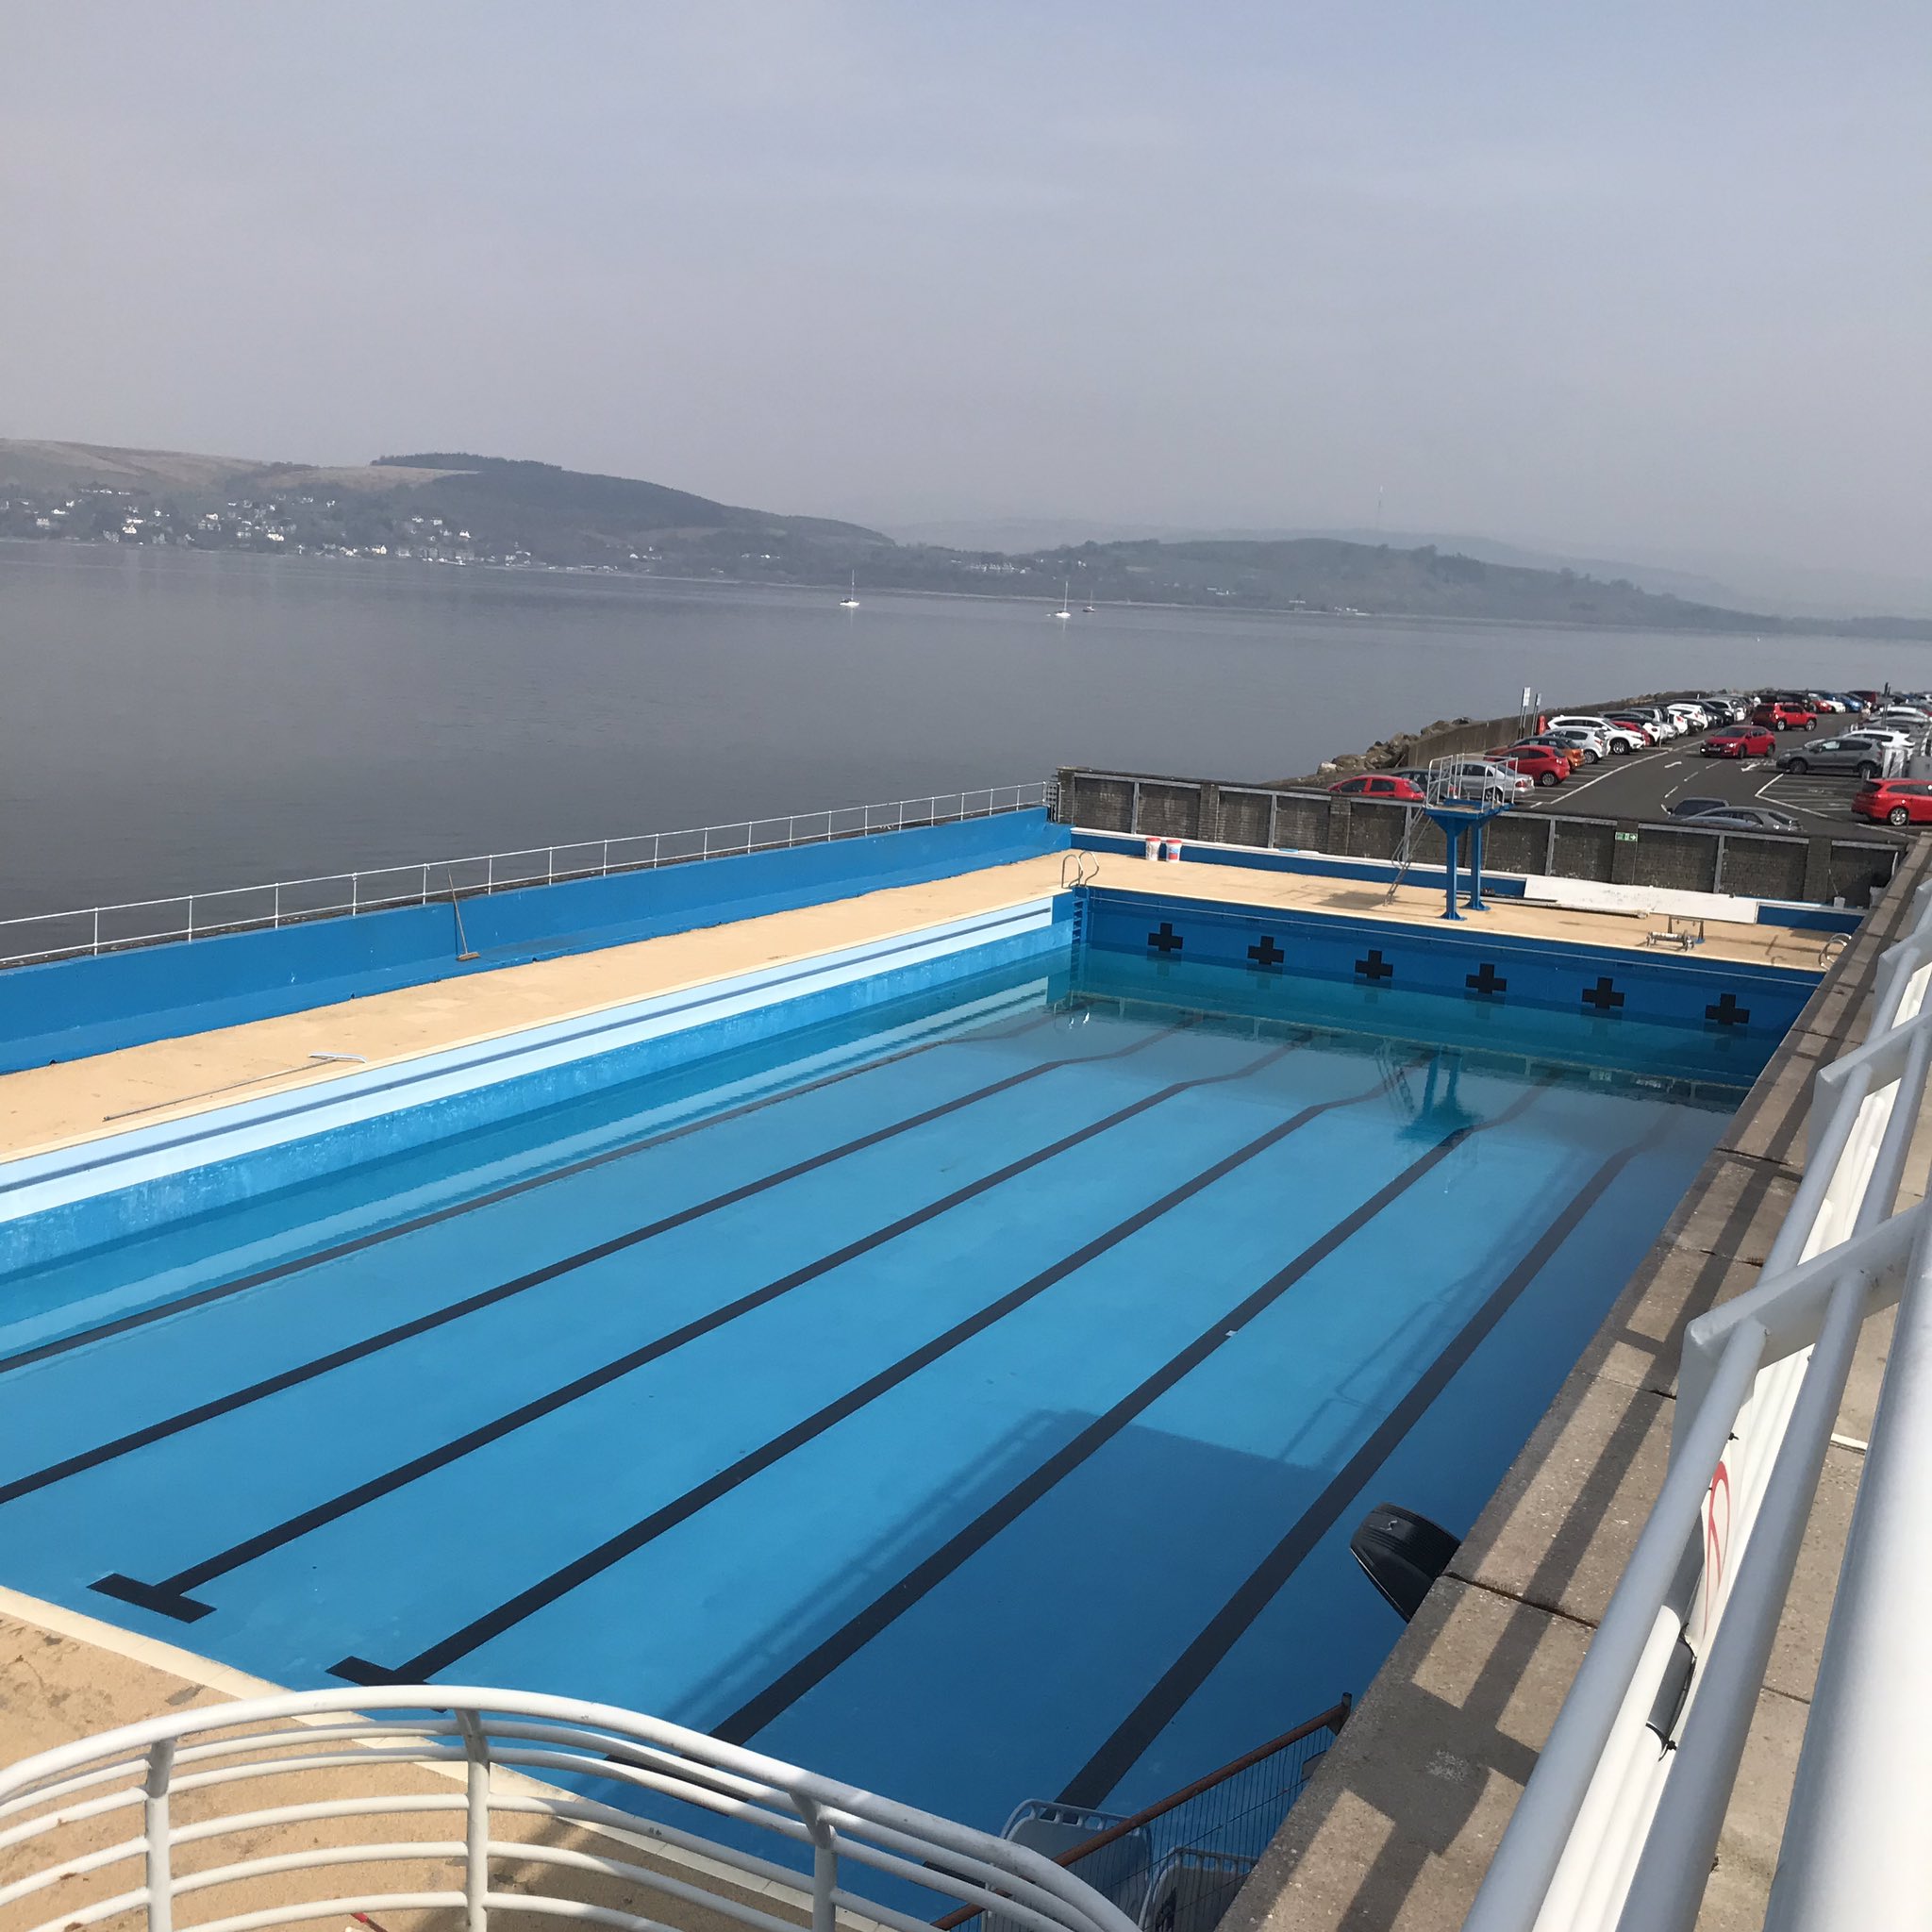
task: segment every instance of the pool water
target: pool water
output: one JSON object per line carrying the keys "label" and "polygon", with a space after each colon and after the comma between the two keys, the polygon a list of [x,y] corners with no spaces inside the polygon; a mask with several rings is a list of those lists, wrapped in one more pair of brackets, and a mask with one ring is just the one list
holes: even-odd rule
{"label": "pool water", "polygon": [[0,1581],[292,1685],[429,1677],[555,1690],[641,1707],[992,1829],[1029,1796],[1132,1807],[1364,1687],[1401,1628],[1347,1554],[1348,1535],[1373,1503],[1398,1501],[1463,1534],[1721,1130],[1739,1090],[1593,1064],[1588,1021],[1516,1053],[1489,1018],[1481,1044],[1378,1031],[1374,993],[1324,1026],[1244,1011],[1241,974],[1195,968],[1178,1003],[1169,975],[1110,958],[1104,988],[1024,963],[393,1159],[303,1184],[0,1282]]}

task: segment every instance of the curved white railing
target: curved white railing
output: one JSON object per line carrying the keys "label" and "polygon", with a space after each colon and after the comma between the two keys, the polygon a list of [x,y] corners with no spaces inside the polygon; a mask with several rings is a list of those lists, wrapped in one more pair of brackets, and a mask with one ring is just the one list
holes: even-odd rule
{"label": "curved white railing", "polygon": [[[643,1932],[667,1932],[635,1897],[645,1890],[675,1918],[680,1904],[771,1932],[831,1932],[841,1919],[897,1932],[929,1932],[928,1921],[848,1890],[842,1872],[858,1867],[991,1912],[1025,1932],[1132,1932],[1132,1922],[1086,1884],[1025,1848],[681,1727],[608,1706],[515,1691],[438,1686],[297,1693],[209,1707],[109,1732],[43,1753],[0,1772],[0,1912],[31,1932],[75,1932],[128,1914],[144,1914],[148,1932],[171,1932],[183,1907],[195,1932],[246,1932],[275,1924],[422,1910],[462,1911],[468,1932],[482,1932],[499,1908]],[[726,1840],[662,1820],[665,1813],[735,1830]],[[775,1859],[742,1848],[753,1828],[773,1836]],[[393,1885],[376,1875],[389,1864],[404,1868]],[[649,1804],[648,1818],[610,1800]],[[345,1867],[357,1883],[330,1890]]]}
{"label": "curved white railing", "polygon": [[1882,955],[1866,1041],[1817,1074],[1805,1173],[1755,1288],[1692,1322],[1686,1335],[1668,1474],[1465,1924],[1474,1932],[1688,1932],[1695,1923],[1863,1318],[1893,1301],[1902,1302],[1767,1922],[1786,1932],[1904,1925],[1923,1910],[1932,1869],[1923,1820],[1929,1794],[1923,1767],[1932,1700],[1921,1619],[1932,1590],[1926,1530],[1932,1512],[1932,1217],[1923,1201],[1894,1213],[1932,1069],[1932,883],[1917,889],[1909,935]]}

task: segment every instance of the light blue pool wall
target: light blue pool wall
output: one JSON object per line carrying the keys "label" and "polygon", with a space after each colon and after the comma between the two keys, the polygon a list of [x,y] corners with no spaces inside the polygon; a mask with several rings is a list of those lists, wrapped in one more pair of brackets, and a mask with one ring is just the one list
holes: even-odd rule
{"label": "light blue pool wall", "polygon": [[[1073,898],[1059,893],[1044,916],[1024,907],[959,922],[953,949],[937,951],[924,934],[878,941],[837,960],[796,963],[638,1003],[293,1091],[237,1101],[229,1107],[0,1165],[0,1272],[37,1267],[311,1179],[320,1165],[334,1173],[384,1161],[627,1083],[663,1074],[838,1021],[855,1023],[944,989],[1027,970],[1063,992],[1073,953]],[[73,1197],[23,1214],[18,1202],[50,1178],[66,1184]]]}
{"label": "light blue pool wall", "polygon": [[964,874],[1066,848],[1072,837],[1041,809],[504,891],[463,901],[461,926],[476,960],[460,964],[456,914],[447,901],[11,969],[0,974],[0,1074],[538,959],[559,957]]}

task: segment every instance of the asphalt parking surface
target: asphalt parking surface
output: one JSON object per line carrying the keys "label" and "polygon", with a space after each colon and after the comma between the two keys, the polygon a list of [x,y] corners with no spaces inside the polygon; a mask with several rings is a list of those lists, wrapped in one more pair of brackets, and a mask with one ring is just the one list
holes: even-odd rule
{"label": "asphalt parking surface", "polygon": [[[1703,756],[1701,736],[1683,738],[1624,756],[1610,756],[1582,767],[1559,787],[1541,788],[1521,801],[1517,808],[1570,815],[1657,821],[1668,819],[1670,805],[1690,797],[1714,797],[1737,803],[1767,806],[1791,814],[1805,831],[1857,830],[1860,835],[1897,838],[1889,828],[1853,815],[1849,804],[1859,784],[1854,776],[1794,775],[1776,772],[1774,756],[1742,759]],[[1809,740],[1857,728],[1849,716],[1810,729],[1777,734],[1777,750],[1796,749]]]}

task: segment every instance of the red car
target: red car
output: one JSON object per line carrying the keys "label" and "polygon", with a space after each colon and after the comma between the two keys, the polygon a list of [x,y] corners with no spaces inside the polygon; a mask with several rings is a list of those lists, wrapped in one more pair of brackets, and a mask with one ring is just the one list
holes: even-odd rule
{"label": "red car", "polygon": [[1565,754],[1550,746],[1520,743],[1510,747],[1491,750],[1484,754],[1489,760],[1511,768],[1535,780],[1539,786],[1551,787],[1562,782],[1571,774],[1571,764]]}
{"label": "red car", "polygon": [[1364,774],[1331,783],[1326,789],[1332,792],[1368,797],[1395,802],[1423,802],[1426,795],[1423,788],[1407,777],[1396,775]]}
{"label": "red car", "polygon": [[1752,722],[1760,726],[1777,730],[1808,728],[1815,724],[1817,714],[1811,710],[1785,700],[1775,700],[1759,705],[1752,714]]}
{"label": "red car", "polygon": [[1867,780],[1850,803],[1853,813],[1895,826],[1932,823],[1932,780],[1892,777]]}
{"label": "red car", "polygon": [[1774,750],[1774,732],[1760,726],[1733,726],[1707,736],[1702,743],[1703,756],[1739,758],[1768,756]]}

